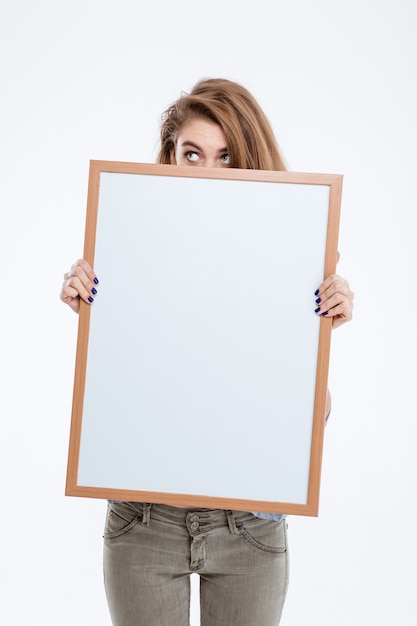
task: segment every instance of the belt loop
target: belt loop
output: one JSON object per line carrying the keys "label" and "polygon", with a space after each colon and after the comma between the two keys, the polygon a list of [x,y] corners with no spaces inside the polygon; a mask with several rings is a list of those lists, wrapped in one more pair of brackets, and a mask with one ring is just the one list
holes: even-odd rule
{"label": "belt loop", "polygon": [[143,506],[143,514],[142,521],[141,523],[146,526],[149,526],[150,520],[151,504],[147,503],[144,503]]}
{"label": "belt loop", "polygon": [[233,512],[234,511],[228,510],[226,512],[228,523],[229,529],[232,535],[233,534],[238,534],[238,528],[237,528]]}

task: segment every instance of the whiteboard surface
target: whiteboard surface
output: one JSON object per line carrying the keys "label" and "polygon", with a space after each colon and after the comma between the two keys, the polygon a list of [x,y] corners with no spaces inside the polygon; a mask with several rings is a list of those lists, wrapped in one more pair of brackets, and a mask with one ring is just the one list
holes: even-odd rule
{"label": "whiteboard surface", "polygon": [[314,291],[323,279],[329,199],[329,186],[110,173],[101,173],[94,267],[100,279],[100,293],[92,307],[78,471],[78,485],[306,504],[307,498],[320,319],[314,314]]}

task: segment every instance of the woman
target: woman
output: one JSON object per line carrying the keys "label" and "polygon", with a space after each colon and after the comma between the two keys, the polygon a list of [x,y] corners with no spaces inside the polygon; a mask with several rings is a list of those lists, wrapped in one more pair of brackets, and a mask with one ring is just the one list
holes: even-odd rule
{"label": "woman", "polygon": [[[105,526],[104,559],[105,589],[114,626],[186,626],[189,622],[190,573],[200,573],[201,626],[274,626],[279,624],[288,584],[288,554],[285,516],[277,514],[201,509],[190,509],[144,503],[110,502]],[[286,170],[268,120],[253,96],[239,84],[222,79],[200,81],[189,94],[184,94],[164,113],[158,162],[193,167],[229,167],[249,169]],[[353,295],[346,280],[336,275],[331,275],[315,291],[314,309],[316,314],[331,317],[334,329],[352,318]],[[91,304],[97,293],[98,279],[94,271],[84,259],[76,262],[65,276],[60,298],[75,311],[79,311],[81,299]],[[328,395],[326,417],[330,410],[330,399]]]}

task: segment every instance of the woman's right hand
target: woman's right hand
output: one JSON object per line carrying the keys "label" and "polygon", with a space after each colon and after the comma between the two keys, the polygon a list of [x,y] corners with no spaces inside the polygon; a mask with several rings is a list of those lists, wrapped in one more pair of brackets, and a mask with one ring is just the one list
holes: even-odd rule
{"label": "woman's right hand", "polygon": [[77,313],[79,313],[80,307],[80,298],[88,304],[94,303],[94,298],[97,293],[97,286],[99,282],[95,273],[87,261],[82,259],[75,262],[68,273],[64,274],[64,280],[60,294],[60,299],[69,306]]}

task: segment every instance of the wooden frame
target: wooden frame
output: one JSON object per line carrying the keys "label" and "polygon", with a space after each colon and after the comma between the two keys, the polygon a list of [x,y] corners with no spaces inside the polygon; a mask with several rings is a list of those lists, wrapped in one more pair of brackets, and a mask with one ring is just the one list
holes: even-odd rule
{"label": "wooden frame", "polygon": [[342,176],[331,175],[91,161],[90,170],[84,256],[101,278],[97,300],[91,307],[83,303],[80,312],[66,491],[67,495],[150,502],[190,507],[219,508],[317,516],[318,508],[331,328],[331,320],[314,315],[314,291],[323,278],[336,269]]}

